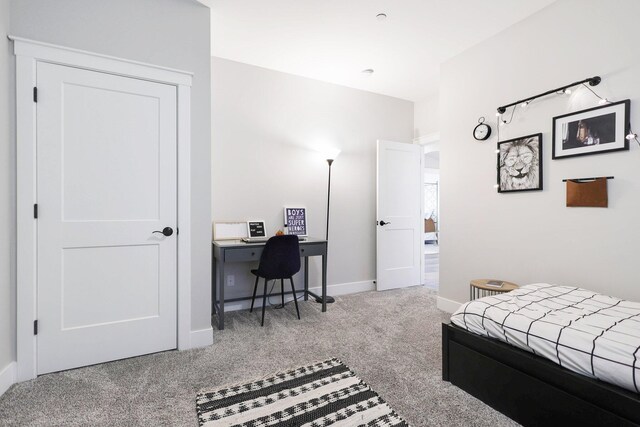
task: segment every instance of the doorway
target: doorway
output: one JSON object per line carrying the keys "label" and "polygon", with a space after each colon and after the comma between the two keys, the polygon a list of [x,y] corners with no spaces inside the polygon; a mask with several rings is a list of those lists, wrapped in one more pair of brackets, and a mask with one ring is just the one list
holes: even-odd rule
{"label": "doorway", "polygon": [[423,279],[425,287],[435,290],[439,289],[439,254],[440,194],[440,153],[438,145],[433,143],[424,145],[423,194],[424,229],[423,250],[424,262]]}

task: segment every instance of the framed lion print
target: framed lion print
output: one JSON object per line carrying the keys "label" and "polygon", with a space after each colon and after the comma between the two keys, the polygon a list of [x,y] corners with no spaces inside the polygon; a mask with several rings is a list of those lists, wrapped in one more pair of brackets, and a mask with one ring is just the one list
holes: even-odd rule
{"label": "framed lion print", "polygon": [[629,150],[629,142],[626,138],[629,128],[630,100],[621,101],[560,116],[553,118],[553,134],[552,159],[557,159],[616,151]]}
{"label": "framed lion print", "polygon": [[504,141],[498,142],[497,167],[498,192],[502,193],[511,192],[543,190],[542,171],[542,134],[539,133]]}

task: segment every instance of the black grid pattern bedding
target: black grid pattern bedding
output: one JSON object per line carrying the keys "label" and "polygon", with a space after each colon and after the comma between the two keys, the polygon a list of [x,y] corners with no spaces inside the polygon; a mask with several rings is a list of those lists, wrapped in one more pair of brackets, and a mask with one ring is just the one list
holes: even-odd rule
{"label": "black grid pattern bedding", "polygon": [[640,303],[622,300],[579,288],[544,284],[531,284],[508,293],[483,298],[463,304],[451,317],[452,323],[473,333],[497,339],[546,358],[572,371],[620,386],[640,394]]}

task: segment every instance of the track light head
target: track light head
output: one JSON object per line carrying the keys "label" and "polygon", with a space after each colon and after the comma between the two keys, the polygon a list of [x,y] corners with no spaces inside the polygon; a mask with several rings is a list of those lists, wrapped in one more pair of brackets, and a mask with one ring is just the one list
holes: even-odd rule
{"label": "track light head", "polygon": [[590,86],[597,86],[601,81],[601,77],[597,76],[596,76],[589,79],[588,82]]}

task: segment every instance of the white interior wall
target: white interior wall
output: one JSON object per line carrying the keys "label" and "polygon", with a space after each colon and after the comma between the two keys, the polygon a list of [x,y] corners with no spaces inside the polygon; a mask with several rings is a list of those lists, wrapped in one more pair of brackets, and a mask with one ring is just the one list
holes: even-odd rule
{"label": "white interior wall", "polygon": [[[310,236],[324,238],[325,232],[328,167],[324,157],[315,150],[325,145],[340,148],[342,152],[333,165],[328,280],[329,285],[356,283],[370,286],[375,274],[376,145],[376,139],[382,139],[411,142],[413,126],[413,102],[406,101],[305,78],[218,58],[212,58],[213,143],[212,152],[213,174],[213,221],[263,219],[267,224],[267,231],[272,234],[283,225],[283,205],[297,205],[307,207]],[[231,297],[251,295],[253,281],[247,264],[228,265],[227,273],[235,276],[235,287],[226,287],[226,296]],[[310,280],[312,287],[320,285],[319,258],[311,261]]]}
{"label": "white interior wall", "polygon": [[414,138],[419,139],[433,134],[439,132],[440,121],[439,114],[439,95],[436,93],[428,97],[415,103],[414,114]]}
{"label": "white interior wall", "polygon": [[[10,31],[13,35],[50,43],[133,60],[194,72],[191,100],[191,161],[192,263],[192,330],[200,330],[210,327],[210,273],[211,269],[210,218],[211,201],[210,158],[210,9],[192,0],[59,0],[54,2],[45,0],[11,0]],[[14,159],[11,159],[11,170],[15,173]]]}
{"label": "white interior wall", "polygon": [[[555,96],[532,103],[525,112],[518,111],[512,123],[501,130],[501,139],[507,139],[539,132],[543,133],[544,191],[507,194],[498,194],[493,186],[496,182],[496,158],[495,113],[497,107],[586,77],[600,75],[603,79],[596,91],[613,100],[631,99],[631,122],[640,129],[640,51],[637,46],[638,30],[629,20],[640,15],[640,1],[624,0],[612,3],[598,0],[562,0],[443,64],[440,92],[441,110],[441,265],[440,297],[463,303],[468,297],[469,280],[476,278],[500,278],[522,284],[541,282],[580,286],[624,298],[639,300],[637,256],[640,245],[640,228],[637,224],[640,206],[640,149],[634,141],[628,151],[551,161],[551,124],[554,116],[595,106],[598,100],[585,89],[575,90],[570,97]],[[601,176],[616,176],[609,184],[609,208],[566,208],[563,178]],[[479,116],[487,116],[493,127],[494,135],[487,142],[476,142],[471,135]]]}
{"label": "white interior wall", "polygon": [[[6,36],[9,30],[10,0],[0,0],[0,229],[4,230],[3,236],[0,240],[0,375],[15,358],[15,304],[11,303],[15,300],[15,280],[13,280],[15,272],[15,171],[14,160],[15,156],[14,131],[14,70],[14,61],[11,52],[11,44]],[[1,390],[2,379],[0,377],[0,394]]]}

